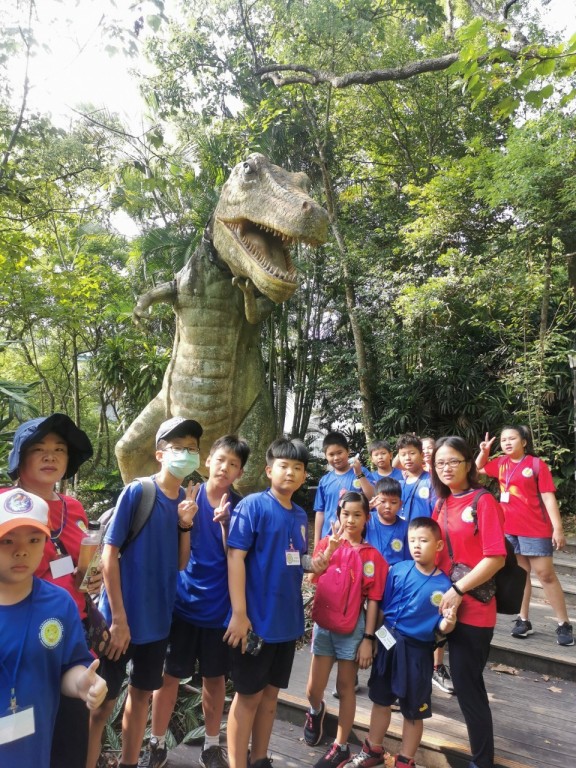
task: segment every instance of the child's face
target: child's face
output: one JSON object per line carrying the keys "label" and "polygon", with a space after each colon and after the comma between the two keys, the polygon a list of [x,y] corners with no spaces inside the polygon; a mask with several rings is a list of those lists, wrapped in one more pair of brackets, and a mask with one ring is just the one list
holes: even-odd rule
{"label": "child's face", "polygon": [[209,479],[218,487],[227,490],[243,473],[243,469],[241,461],[237,454],[233,451],[219,448],[206,459],[206,465],[209,469]]}
{"label": "child's face", "polygon": [[339,518],[341,525],[344,526],[344,532],[345,537],[352,541],[361,541],[362,533],[367,522],[367,517],[362,502],[358,501],[349,501],[340,509]]}
{"label": "child's face", "polygon": [[68,446],[64,438],[55,433],[49,433],[41,439],[26,448],[18,470],[19,478],[23,488],[37,488],[45,486],[51,488],[64,477],[68,463]]}
{"label": "child's face", "polygon": [[394,523],[402,504],[401,498],[399,496],[387,494],[378,494],[376,504],[376,509],[379,517],[384,523],[389,524]]}
{"label": "child's face", "polygon": [[521,435],[515,429],[506,429],[501,434],[500,442],[503,453],[514,458],[522,456],[526,445],[526,440],[522,439]]}
{"label": "child's face", "polygon": [[430,439],[426,439],[422,441],[422,452],[424,459],[425,463],[429,464],[434,450],[435,444],[434,440]]}
{"label": "child's face", "polygon": [[304,482],[306,478],[306,468],[303,462],[290,459],[275,458],[271,466],[266,465],[266,473],[272,488],[276,493],[289,498]]}
{"label": "child's face", "polygon": [[383,448],[379,448],[371,453],[371,459],[374,466],[381,472],[388,472],[391,467],[392,454],[387,449]]}
{"label": "child's face", "polygon": [[422,469],[423,463],[423,453],[415,446],[407,446],[407,447],[399,449],[398,453],[402,467],[409,473],[415,473]]}
{"label": "child's face", "polygon": [[18,585],[27,580],[31,580],[34,573],[39,566],[43,556],[46,535],[33,526],[20,526],[8,532],[0,538],[0,584],[7,585]]}
{"label": "child's face", "polygon": [[325,452],[326,460],[331,467],[338,472],[346,472],[349,468],[348,460],[349,456],[349,451],[341,445],[334,444],[336,445],[330,445],[326,447]]}
{"label": "child's face", "polygon": [[430,529],[421,527],[423,528],[408,529],[408,541],[410,553],[414,560],[422,566],[430,566],[435,563],[436,555],[443,547],[443,541],[436,538]]}

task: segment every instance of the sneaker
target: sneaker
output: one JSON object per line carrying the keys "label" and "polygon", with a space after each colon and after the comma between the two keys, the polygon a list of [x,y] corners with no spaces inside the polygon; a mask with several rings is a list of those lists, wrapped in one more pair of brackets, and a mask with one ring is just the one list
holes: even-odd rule
{"label": "sneaker", "polygon": [[167,764],[167,750],[166,746],[161,747],[157,737],[151,737],[149,744],[148,749],[140,759],[138,762],[138,768],[161,768]]}
{"label": "sneaker", "polygon": [[348,744],[343,750],[334,742],[324,756],[315,763],[314,768],[340,768],[347,764],[351,757],[350,750]]}
{"label": "sneaker", "polygon": [[434,668],[432,679],[432,683],[445,693],[454,694],[454,688],[451,676],[449,670],[443,663]]}
{"label": "sneaker", "polygon": [[218,745],[213,745],[206,749],[202,750],[199,761],[201,768],[229,768],[227,757],[227,754],[224,748]]}
{"label": "sneaker", "polygon": [[267,757],[258,760],[253,763],[248,763],[250,768],[272,768],[273,761],[272,758]]}
{"label": "sneaker", "polygon": [[344,768],[357,768],[362,765],[365,768],[371,768],[375,766],[385,766],[385,761],[386,753],[383,749],[379,751],[372,750],[367,740],[364,741],[361,752],[352,757],[349,761],[344,764]]}
{"label": "sneaker", "polygon": [[394,768],[416,768],[416,764],[414,760],[403,756],[404,755],[396,755],[394,763]]}
{"label": "sneaker", "polygon": [[306,713],[306,719],[304,727],[304,737],[305,743],[309,746],[316,746],[322,740],[323,734],[323,724],[326,712],[325,702],[323,700],[321,704],[320,712],[316,714],[312,714],[309,709]]}
{"label": "sneaker", "polygon": [[521,639],[525,638],[534,633],[531,622],[529,620],[525,620],[520,617],[518,617],[515,621],[511,634],[514,637]]}
{"label": "sneaker", "polygon": [[557,643],[562,646],[570,646],[574,645],[573,630],[572,625],[567,622],[562,623],[564,624],[558,626],[556,630],[557,638]]}

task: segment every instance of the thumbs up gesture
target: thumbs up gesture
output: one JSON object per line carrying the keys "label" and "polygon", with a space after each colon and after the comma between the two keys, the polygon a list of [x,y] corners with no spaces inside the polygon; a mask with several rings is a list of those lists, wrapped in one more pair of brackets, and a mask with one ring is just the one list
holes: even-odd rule
{"label": "thumbs up gesture", "polygon": [[91,710],[97,709],[104,701],[107,691],[107,685],[105,680],[96,673],[96,671],[100,663],[100,659],[95,659],[90,666],[82,671],[77,680],[77,686],[79,697],[86,702],[87,707]]}
{"label": "thumbs up gesture", "polygon": [[182,528],[189,528],[193,525],[193,520],[198,510],[198,505],[196,500],[201,484],[194,484],[190,481],[186,489],[186,494],[185,498],[178,506],[178,511],[179,523]]}

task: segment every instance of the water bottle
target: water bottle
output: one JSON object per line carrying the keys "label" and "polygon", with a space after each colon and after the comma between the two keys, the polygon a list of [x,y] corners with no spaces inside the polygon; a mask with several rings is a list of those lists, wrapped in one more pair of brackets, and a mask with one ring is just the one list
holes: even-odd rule
{"label": "water bottle", "polygon": [[81,591],[87,591],[88,582],[94,571],[98,569],[100,558],[101,541],[102,537],[101,524],[99,521],[90,521],[88,525],[88,532],[81,542],[76,577],[76,584]]}

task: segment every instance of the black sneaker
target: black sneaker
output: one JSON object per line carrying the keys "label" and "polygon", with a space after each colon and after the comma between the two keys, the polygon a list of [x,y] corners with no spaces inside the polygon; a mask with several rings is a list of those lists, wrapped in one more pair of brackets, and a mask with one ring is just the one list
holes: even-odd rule
{"label": "black sneaker", "polygon": [[229,764],[227,758],[227,754],[224,748],[218,745],[214,745],[202,751],[199,760],[200,765],[204,768],[229,768]]}
{"label": "black sneaker", "polygon": [[325,702],[322,700],[321,705],[320,712],[316,714],[312,714],[309,709],[306,713],[306,719],[304,729],[304,737],[305,743],[309,746],[315,746],[322,740],[323,734],[323,724],[326,712]]}
{"label": "black sneaker", "polygon": [[140,759],[138,762],[138,768],[163,768],[167,762],[167,750],[166,746],[160,747],[159,741],[156,737],[152,737],[150,740],[148,749]]}
{"label": "black sneaker", "polygon": [[573,629],[572,625],[567,622],[562,623],[564,624],[558,626],[556,630],[557,638],[557,643],[562,646],[570,646],[574,645]]}
{"label": "black sneaker", "polygon": [[511,634],[513,637],[521,639],[527,638],[528,636],[533,634],[533,630],[531,622],[522,618],[518,617],[515,621]]}
{"label": "black sneaker", "polygon": [[454,694],[454,688],[451,676],[449,670],[443,663],[434,668],[432,679],[432,683],[445,693]]}
{"label": "black sneaker", "polygon": [[273,761],[272,758],[267,757],[258,760],[253,763],[249,763],[250,768],[272,768]]}
{"label": "black sneaker", "polygon": [[341,768],[350,760],[351,756],[350,750],[348,745],[343,749],[335,743],[333,743],[327,752],[315,763],[314,768]]}

